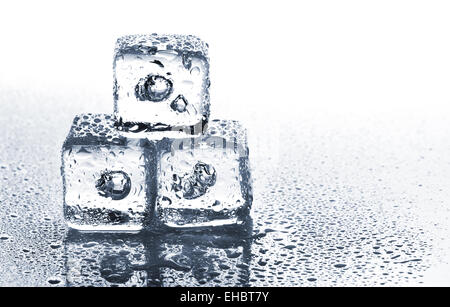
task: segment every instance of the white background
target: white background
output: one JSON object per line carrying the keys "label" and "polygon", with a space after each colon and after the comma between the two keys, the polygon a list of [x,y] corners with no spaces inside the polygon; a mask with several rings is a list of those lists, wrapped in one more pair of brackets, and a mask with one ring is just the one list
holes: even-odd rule
{"label": "white background", "polygon": [[0,87],[25,88],[47,92],[58,91],[70,96],[82,93],[96,101],[102,110],[112,110],[112,53],[116,37],[125,34],[157,32],[196,34],[210,44],[213,114],[229,117],[255,116],[265,118],[274,111],[293,116],[309,108],[344,111],[369,112],[379,111],[400,112],[406,108],[441,108],[446,113],[450,96],[450,4],[445,1],[195,1],[3,1],[0,5]]}

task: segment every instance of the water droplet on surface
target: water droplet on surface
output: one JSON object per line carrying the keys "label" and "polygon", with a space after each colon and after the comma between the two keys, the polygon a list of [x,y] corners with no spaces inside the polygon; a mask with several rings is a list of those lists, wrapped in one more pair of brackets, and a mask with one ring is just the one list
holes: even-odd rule
{"label": "water droplet on surface", "polygon": [[47,281],[48,283],[52,285],[56,285],[62,282],[61,281],[59,278],[53,277],[51,279],[50,277]]}

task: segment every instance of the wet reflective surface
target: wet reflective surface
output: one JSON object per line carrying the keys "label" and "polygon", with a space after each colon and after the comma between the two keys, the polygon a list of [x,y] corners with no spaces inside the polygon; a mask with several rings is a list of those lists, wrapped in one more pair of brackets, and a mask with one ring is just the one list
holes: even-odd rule
{"label": "wet reflective surface", "polygon": [[67,230],[63,219],[60,168],[60,149],[74,115],[81,112],[104,112],[104,103],[95,104],[86,96],[68,98],[65,92],[47,98],[43,92],[30,93],[1,89],[0,94],[0,224],[0,285],[47,286],[203,286],[229,285],[238,286],[433,285],[450,285],[449,266],[450,133],[447,119],[436,110],[426,112],[410,110],[404,114],[352,115],[309,111],[291,118],[285,118],[283,113],[271,114],[277,123],[267,130],[267,114],[249,115],[244,123],[249,131],[250,160],[254,179],[254,199],[251,220],[243,228],[196,233],[174,232],[134,234],[82,234]]}
{"label": "wet reflective surface", "polygon": [[73,231],[69,232],[64,244],[66,286],[81,286],[85,285],[102,286],[133,286],[137,287],[148,286],[215,286],[219,285],[242,286],[250,286],[250,273],[251,245],[253,240],[251,230],[251,222],[245,227],[239,229],[197,233],[176,232],[130,234],[82,234]]}

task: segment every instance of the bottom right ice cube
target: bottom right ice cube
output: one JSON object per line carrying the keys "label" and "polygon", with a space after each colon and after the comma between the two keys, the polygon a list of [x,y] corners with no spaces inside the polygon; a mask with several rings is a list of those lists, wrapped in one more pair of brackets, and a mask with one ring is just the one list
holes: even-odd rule
{"label": "bottom right ice cube", "polygon": [[249,214],[253,197],[252,192],[252,184],[249,163],[249,154],[246,131],[239,122],[228,120],[211,120],[205,134],[199,137],[179,139],[164,139],[159,143],[158,186],[156,213],[159,220],[168,227],[182,228],[199,227],[209,227],[242,224]]}

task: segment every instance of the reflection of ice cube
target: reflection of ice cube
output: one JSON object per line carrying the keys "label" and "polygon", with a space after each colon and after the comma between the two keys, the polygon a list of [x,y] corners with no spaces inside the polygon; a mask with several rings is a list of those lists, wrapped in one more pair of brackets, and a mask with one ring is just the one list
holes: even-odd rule
{"label": "reflection of ice cube", "polygon": [[198,232],[187,232],[143,233],[135,234],[113,233],[85,233],[69,230],[65,242],[65,263],[67,286],[132,286],[136,287],[157,286],[249,286],[252,236],[252,225],[251,220],[247,220],[243,227],[216,231]]}
{"label": "reflection of ice cube", "polygon": [[138,236],[134,236],[115,234],[82,234],[74,232],[70,232],[66,239],[65,246],[67,286],[123,286],[127,287],[134,286],[141,287],[148,285],[148,272],[142,268],[147,263],[148,251],[143,241]]}
{"label": "reflection of ice cube", "polygon": [[196,138],[178,139],[165,139],[159,143],[157,176],[158,180],[158,187],[156,208],[159,219],[169,227],[190,227],[217,226],[233,224],[238,224],[247,216],[252,200],[252,193],[248,155],[246,132],[237,121],[212,120],[205,135]]}
{"label": "reflection of ice cube", "polygon": [[200,127],[195,132],[199,133],[208,119],[209,113],[209,65],[207,44],[196,37],[191,35],[152,35],[134,35],[121,37],[117,41],[114,59],[114,89],[115,113],[121,130],[128,132],[136,132],[160,130],[181,130],[188,133],[192,130],[186,127]]}
{"label": "reflection of ice cube", "polygon": [[249,268],[251,257],[251,230],[246,233],[223,233],[219,234],[209,233],[169,233],[163,236],[159,245],[160,254],[159,257],[165,265],[160,268],[161,286],[249,286]]}
{"label": "reflection of ice cube", "polygon": [[62,157],[62,173],[64,185],[64,212],[66,220],[70,227],[82,230],[123,230],[136,231],[142,228],[147,214],[153,203],[152,197],[154,177],[154,149],[150,142],[138,139],[128,139],[120,136],[113,126],[114,122],[110,115],[94,114],[82,114],[75,118],[69,134],[63,146]]}

